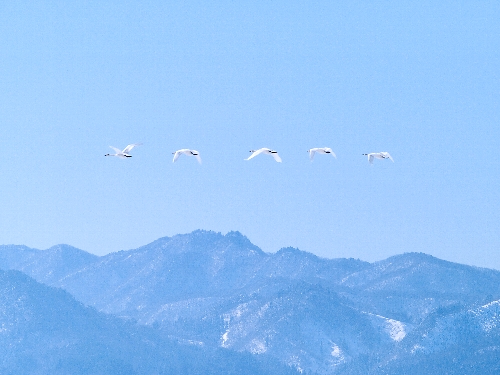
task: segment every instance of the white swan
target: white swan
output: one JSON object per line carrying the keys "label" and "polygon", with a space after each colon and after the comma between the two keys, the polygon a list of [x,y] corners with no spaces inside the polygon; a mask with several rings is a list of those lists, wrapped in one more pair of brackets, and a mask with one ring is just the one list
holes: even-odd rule
{"label": "white swan", "polygon": [[262,153],[270,155],[276,160],[274,161],[281,163],[282,161],[279,155],[278,155],[277,151],[269,149],[270,148],[262,148],[258,150],[252,150],[249,152],[253,153],[246,159],[244,160],[249,160]]}
{"label": "white swan", "polygon": [[331,154],[332,156],[336,158],[336,155],[331,148],[325,147],[321,148],[313,148],[307,151],[309,154],[311,162],[312,161],[314,157],[315,153],[324,154]]}
{"label": "white swan", "polygon": [[131,144],[127,146],[122,150],[119,150],[118,148],[111,146],[109,147],[111,148],[117,153],[113,154],[105,154],[105,156],[115,156],[120,158],[124,158],[133,157],[129,154],[132,149],[137,146],[142,145],[142,143],[137,143],[135,144]]}
{"label": "white swan", "polygon": [[393,162],[394,162],[393,158],[391,156],[388,152],[380,152],[376,153],[363,154],[361,155],[366,155],[370,164],[374,164],[373,163],[374,158],[379,159],[389,159]]}
{"label": "white swan", "polygon": [[178,159],[181,154],[184,154],[190,156],[194,156],[200,164],[202,163],[201,158],[198,151],[197,150],[185,149],[181,149],[171,154],[174,154],[173,161],[174,162]]}

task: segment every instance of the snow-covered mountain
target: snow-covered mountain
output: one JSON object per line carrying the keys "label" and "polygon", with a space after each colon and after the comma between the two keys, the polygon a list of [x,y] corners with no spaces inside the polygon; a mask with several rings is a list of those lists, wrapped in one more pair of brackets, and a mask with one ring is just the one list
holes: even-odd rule
{"label": "snow-covered mountain", "polygon": [[[251,353],[259,358],[274,358],[301,371],[323,374],[336,373],[404,373],[414,363],[416,368],[433,355],[459,351],[463,337],[460,332],[468,327],[491,327],[468,331],[478,344],[472,348],[472,352],[496,353],[495,345],[499,346],[495,301],[500,300],[500,272],[451,263],[420,253],[402,254],[373,264],[353,259],[324,259],[297,249],[285,248],[274,254],[264,253],[239,232],[221,233],[196,231],[188,234],[162,238],[138,249],[113,253],[100,257],[94,256],[66,245],[57,246],[47,250],[35,250],[20,246],[0,246],[0,268],[19,270],[44,283],[65,289],[81,302],[103,312],[134,320],[158,330],[165,335],[189,342],[196,342],[208,347]],[[443,362],[454,368],[459,369],[460,360],[452,356]],[[476,373],[473,366],[464,373]]]}
{"label": "snow-covered mountain", "polygon": [[253,356],[210,347],[202,346],[169,338],[152,328],[101,313],[78,302],[69,294],[63,290],[43,285],[17,271],[0,271],[0,373],[21,375],[54,374],[90,375],[109,374],[190,374],[194,375],[203,374],[244,374],[293,375],[296,371],[272,361],[263,361]]}

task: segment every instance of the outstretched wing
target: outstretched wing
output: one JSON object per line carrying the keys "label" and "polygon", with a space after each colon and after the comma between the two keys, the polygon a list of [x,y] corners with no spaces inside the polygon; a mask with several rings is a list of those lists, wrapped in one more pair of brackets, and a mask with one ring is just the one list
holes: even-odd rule
{"label": "outstretched wing", "polygon": [[261,148],[261,149],[254,151],[252,151],[250,152],[254,152],[250,155],[251,156],[244,160],[249,160],[260,154],[266,150],[268,149],[264,148]]}
{"label": "outstretched wing", "polygon": [[109,146],[110,148],[114,150],[116,154],[121,154],[122,152],[122,151],[115,147],[111,146]]}
{"label": "outstretched wing", "polygon": [[277,162],[281,163],[282,161],[280,157],[277,152],[272,152],[272,154],[271,154],[275,160]]}
{"label": "outstretched wing", "polygon": [[182,151],[180,150],[178,152],[177,150],[174,154],[173,161],[173,164],[179,157],[182,153]]}
{"label": "outstretched wing", "polygon": [[201,158],[198,152],[199,151],[193,150],[191,150],[191,154],[195,157],[200,164],[202,164]]}
{"label": "outstretched wing", "polygon": [[313,161],[313,160],[315,153],[315,149],[310,149],[309,152],[309,156],[311,161]]}
{"label": "outstretched wing", "polygon": [[373,154],[368,154],[368,160],[370,164],[373,164],[374,157]]}
{"label": "outstretched wing", "polygon": [[130,144],[121,152],[125,153],[129,153],[133,148],[137,146],[142,145],[142,143],[137,143],[135,144]]}
{"label": "outstretched wing", "polygon": [[337,158],[336,154],[335,154],[331,148],[325,148],[325,151],[327,151],[335,158]]}

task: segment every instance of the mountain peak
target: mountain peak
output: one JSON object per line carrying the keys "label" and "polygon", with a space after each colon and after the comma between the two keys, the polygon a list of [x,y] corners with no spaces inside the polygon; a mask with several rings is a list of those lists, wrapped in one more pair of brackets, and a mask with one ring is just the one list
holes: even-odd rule
{"label": "mountain peak", "polygon": [[238,246],[248,248],[253,250],[257,250],[260,252],[262,252],[260,248],[259,248],[255,245],[245,236],[238,231],[230,231],[223,237],[228,240],[232,243],[238,245]]}
{"label": "mountain peak", "polygon": [[437,258],[428,254],[420,252],[409,252],[392,256],[384,260],[375,263],[373,264],[383,268],[390,267],[394,269],[416,267],[414,266],[422,267],[426,265],[430,267],[442,267],[450,269],[460,269],[464,270],[475,269],[479,269],[481,268],[461,264]]}
{"label": "mountain peak", "polygon": [[45,251],[45,252],[50,253],[59,254],[63,256],[76,256],[86,258],[90,260],[90,259],[94,259],[98,258],[98,256],[85,251],[67,244],[59,244],[53,246],[46,250]]}
{"label": "mountain peak", "polygon": [[293,253],[298,254],[303,252],[297,248],[295,248],[290,246],[288,247],[284,247],[279,250],[278,250],[277,254],[284,253]]}
{"label": "mountain peak", "polygon": [[287,256],[301,256],[313,258],[318,258],[317,256],[311,253],[304,251],[301,250],[297,248],[289,246],[290,247],[284,247],[277,251],[276,255]]}
{"label": "mountain peak", "polygon": [[72,251],[79,252],[84,251],[73,246],[66,244],[58,244],[46,249],[49,251]]}
{"label": "mountain peak", "polygon": [[246,236],[237,231],[231,231],[224,235],[220,232],[208,231],[199,229],[190,233],[173,235],[173,237],[163,237],[135,250],[143,251],[151,249],[165,251],[168,253],[209,253],[214,251],[218,251],[230,249],[237,249],[241,251],[248,251],[261,254],[265,254],[262,250],[251,242]]}
{"label": "mountain peak", "polygon": [[396,255],[388,258],[386,259],[408,259],[418,261],[441,261],[440,259],[436,258],[431,255],[421,252],[404,252],[406,253]]}

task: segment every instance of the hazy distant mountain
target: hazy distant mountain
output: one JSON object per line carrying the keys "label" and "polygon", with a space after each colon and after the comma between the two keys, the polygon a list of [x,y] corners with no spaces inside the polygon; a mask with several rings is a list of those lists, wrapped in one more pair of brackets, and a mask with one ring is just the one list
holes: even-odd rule
{"label": "hazy distant mountain", "polygon": [[[285,248],[274,254],[264,253],[239,232],[221,233],[196,231],[190,234],[163,238],[140,248],[97,257],[67,246],[60,246],[41,251],[19,246],[0,246],[0,268],[21,270],[39,281],[65,289],[78,300],[101,311],[122,317],[135,319],[140,323],[159,329],[162,334],[184,340],[203,343],[204,347],[220,347],[253,354],[260,358],[274,358],[297,369],[321,374],[334,373],[415,373],[414,369],[430,368],[427,360],[435,356],[441,359],[435,362],[436,368],[449,367],[448,373],[483,373],[473,366],[465,371],[456,353],[462,353],[463,361],[483,358],[492,368],[500,344],[496,326],[487,331],[481,328],[467,331],[466,337],[462,331],[474,327],[481,327],[481,321],[496,321],[496,310],[483,306],[500,299],[500,272],[446,262],[424,254],[403,254],[373,264],[353,259],[324,259],[297,249]],[[450,324],[456,331],[439,328]]]}
{"label": "hazy distant mountain", "polygon": [[293,374],[292,370],[268,361],[262,362],[248,355],[196,345],[183,345],[173,340],[166,339],[155,330],[100,313],[91,308],[85,307],[63,290],[42,285],[18,271],[0,271],[0,366],[0,373],[5,374],[185,374],[242,374]]}
{"label": "hazy distant mountain", "polygon": [[16,269],[30,275],[37,274],[37,280],[49,284],[56,283],[63,278],[70,274],[79,270],[86,265],[98,259],[99,257],[73,247],[66,245],[60,245],[54,246],[49,249],[42,251],[22,246],[0,246],[0,268],[7,269]]}
{"label": "hazy distant mountain", "polygon": [[351,295],[358,305],[364,305],[367,310],[384,315],[388,315],[408,322],[419,323],[430,313],[445,306],[458,304],[476,306],[500,299],[500,272],[493,270],[462,265],[441,260],[425,254],[410,253],[391,257],[385,260],[375,263],[370,267],[350,275],[342,281],[342,285],[347,286],[350,290]]}

